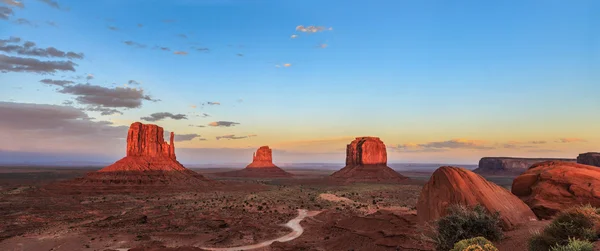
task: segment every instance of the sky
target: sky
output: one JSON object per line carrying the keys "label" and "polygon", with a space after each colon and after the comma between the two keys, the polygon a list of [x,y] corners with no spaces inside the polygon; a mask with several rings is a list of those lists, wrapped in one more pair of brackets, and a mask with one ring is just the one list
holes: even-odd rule
{"label": "sky", "polygon": [[124,156],[127,127],[133,122],[154,123],[176,133],[177,158],[185,164],[251,162],[252,151],[264,144],[274,148],[274,163],[313,162],[343,163],[346,145],[359,136],[379,136],[387,146],[389,162],[454,163],[475,163],[484,156],[555,157],[575,158],[581,152],[600,151],[599,115],[600,105],[600,3],[593,1],[526,0],[488,1],[462,0],[390,1],[194,0],[108,0],[90,1],[68,0],[0,0],[0,151],[31,159],[54,156],[61,160],[95,159],[110,162]]}

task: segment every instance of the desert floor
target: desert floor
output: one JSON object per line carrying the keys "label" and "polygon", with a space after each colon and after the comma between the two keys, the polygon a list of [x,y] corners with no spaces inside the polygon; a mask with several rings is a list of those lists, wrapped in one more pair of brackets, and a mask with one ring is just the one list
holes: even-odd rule
{"label": "desert floor", "polygon": [[[277,242],[255,250],[432,250],[432,246],[423,235],[423,227],[417,226],[415,207],[422,186],[431,174],[426,172],[400,172],[412,179],[399,184],[334,184],[323,179],[334,171],[297,169],[287,170],[297,176],[292,179],[267,179],[259,180],[217,177],[212,174],[232,169],[197,169],[196,171],[225,185],[207,189],[174,192],[151,190],[123,193],[97,193],[93,191],[58,191],[44,188],[48,184],[81,176],[94,169],[89,168],[23,167],[1,167],[0,172],[0,250],[203,250],[202,247],[221,248],[251,245],[279,238],[291,234],[292,230],[283,225],[298,216],[299,208],[311,213],[299,222],[303,232],[298,238],[285,242]],[[539,222],[526,228],[507,234],[507,239],[498,243],[500,250],[522,250],[531,231],[542,227],[548,222]],[[509,188],[513,177],[490,177],[490,180]]]}

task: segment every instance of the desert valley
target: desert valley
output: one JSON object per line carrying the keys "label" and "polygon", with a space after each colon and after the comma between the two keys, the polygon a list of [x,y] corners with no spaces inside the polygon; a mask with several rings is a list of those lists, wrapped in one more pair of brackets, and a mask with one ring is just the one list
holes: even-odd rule
{"label": "desert valley", "polygon": [[436,230],[432,223],[447,215],[449,207],[456,204],[472,207],[480,205],[489,213],[499,212],[498,226],[504,233],[503,238],[493,241],[498,250],[528,250],[529,240],[536,231],[540,231],[550,223],[553,216],[573,206],[587,204],[600,207],[600,196],[596,193],[600,186],[600,153],[585,153],[574,159],[552,159],[482,158],[477,169],[469,170],[461,167],[443,166],[431,173],[412,171],[399,173],[387,166],[387,154],[385,144],[377,137],[359,137],[347,145],[346,167],[334,172],[323,170],[283,170],[274,164],[271,149],[267,146],[259,147],[247,167],[241,170],[207,169],[189,170],[178,162],[172,132],[168,144],[163,138],[163,127],[136,122],[131,125],[127,137],[126,157],[100,170],[51,167],[40,168],[22,167],[2,167],[0,197],[0,250],[290,250],[444,250],[430,233]]}

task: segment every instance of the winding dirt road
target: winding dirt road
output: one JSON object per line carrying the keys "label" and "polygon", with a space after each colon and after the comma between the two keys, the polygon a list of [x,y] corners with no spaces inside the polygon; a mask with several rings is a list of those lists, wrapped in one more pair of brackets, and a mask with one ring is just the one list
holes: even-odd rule
{"label": "winding dirt road", "polygon": [[257,244],[235,247],[219,248],[205,247],[201,247],[202,249],[214,251],[233,251],[250,250],[269,246],[274,242],[285,242],[290,241],[297,238],[302,235],[304,230],[300,223],[305,218],[314,216],[321,212],[319,211],[308,211],[305,209],[298,209],[298,216],[295,218],[289,221],[284,225],[293,231],[283,236],[276,239],[265,241]]}

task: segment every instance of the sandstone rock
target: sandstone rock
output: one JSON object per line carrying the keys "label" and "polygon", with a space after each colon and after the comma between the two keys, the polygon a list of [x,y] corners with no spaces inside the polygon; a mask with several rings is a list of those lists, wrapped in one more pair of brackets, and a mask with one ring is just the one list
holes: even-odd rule
{"label": "sandstone rock", "polygon": [[252,163],[247,166],[247,168],[264,168],[277,167],[273,164],[272,159],[272,150],[267,146],[261,146],[253,155],[253,159]]}
{"label": "sandstone rock", "polygon": [[347,146],[346,166],[340,170],[332,174],[330,178],[352,182],[381,182],[390,181],[395,182],[408,179],[387,166],[387,154],[385,145],[378,137],[358,137]]}
{"label": "sandstone rock", "polygon": [[238,170],[229,172],[225,172],[216,174],[220,176],[233,177],[251,177],[260,178],[283,177],[292,177],[293,175],[287,172],[273,164],[272,159],[272,150],[267,146],[261,146],[253,155],[253,159],[252,163],[242,170]]}
{"label": "sandstone rock", "polygon": [[514,180],[512,186],[512,193],[522,199],[536,214],[540,218],[546,219],[551,217],[558,212],[567,208],[583,204],[590,204],[596,207],[600,207],[600,168],[588,165],[574,163],[555,161],[549,161],[533,165],[529,169]]}
{"label": "sandstone rock", "polygon": [[424,223],[435,220],[446,215],[448,206],[455,204],[460,204],[468,206],[474,206],[479,204],[485,208],[491,213],[498,211],[500,214],[503,230],[510,230],[515,228],[515,227],[528,222],[537,220],[536,216],[526,204],[507,190],[495,184],[488,181],[480,175],[466,169],[462,168],[447,166],[442,166],[433,173],[427,184],[423,187],[417,203],[417,214],[419,223]]}
{"label": "sandstone rock", "polygon": [[600,153],[598,152],[589,152],[587,153],[583,153],[578,155],[577,159],[577,163],[582,164],[589,165],[593,166],[600,167]]}
{"label": "sandstone rock", "polygon": [[164,132],[163,128],[156,125],[146,124],[136,122],[130,125],[127,138],[127,155],[113,164],[95,172],[88,173],[85,177],[77,179],[70,183],[74,185],[87,186],[109,185],[110,186],[188,186],[205,185],[211,181],[203,176],[186,168],[176,160],[174,141],[174,132],[170,133],[170,144],[164,141]]}
{"label": "sandstone rock", "polygon": [[526,171],[531,165],[542,162],[547,161],[556,161],[575,162],[575,159],[566,159],[544,158],[523,158],[501,157],[485,157],[480,159],[478,167],[474,172],[480,174],[507,175],[518,175]]}

